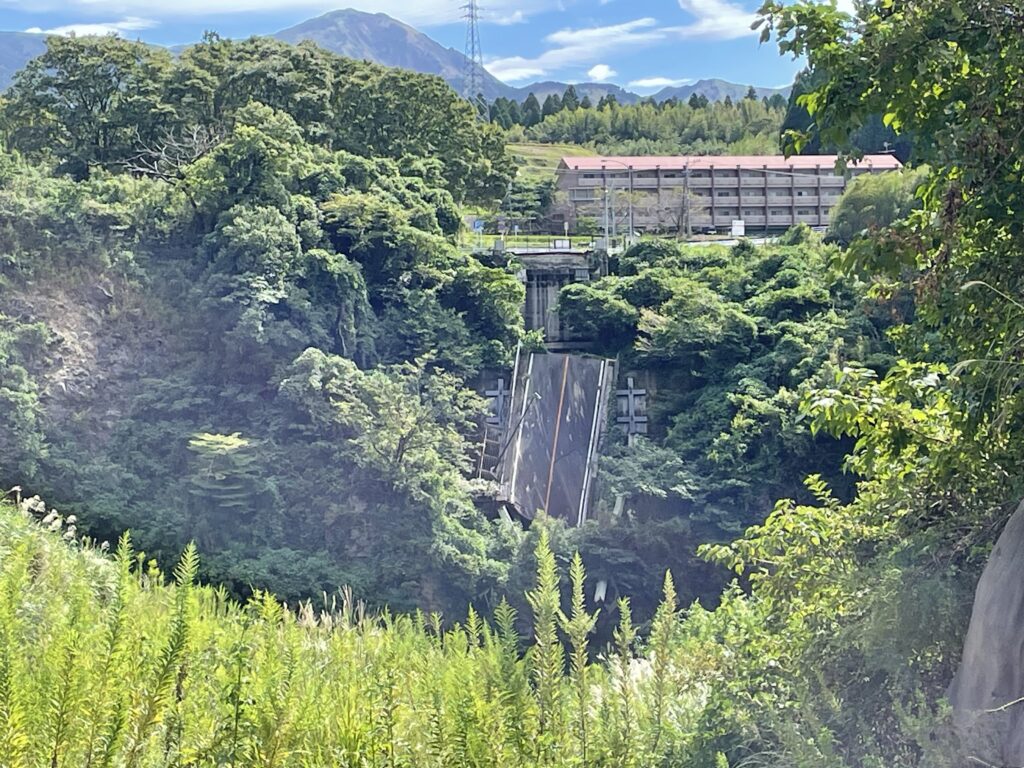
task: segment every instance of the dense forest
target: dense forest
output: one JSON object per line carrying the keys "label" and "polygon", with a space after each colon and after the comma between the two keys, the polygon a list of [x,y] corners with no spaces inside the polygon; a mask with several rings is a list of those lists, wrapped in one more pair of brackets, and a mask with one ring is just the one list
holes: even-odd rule
{"label": "dense forest", "polygon": [[[780,94],[759,99],[752,86],[745,98],[735,102],[729,98],[713,102],[697,92],[684,102],[674,99],[659,102],[649,99],[623,106],[611,94],[592,104],[588,98],[579,99],[572,84],[562,96],[548,95],[542,105],[532,93],[521,103],[502,97],[487,105],[480,104],[479,111],[493,124],[505,129],[509,140],[575,144],[591,147],[598,154],[617,155],[673,154],[716,155],[776,154],[787,152],[822,154],[851,150],[868,154],[893,151],[902,162],[910,160],[914,144],[911,132],[898,133],[878,114],[869,116],[838,143],[822,144],[820,127],[800,98],[825,79],[825,69],[805,70],[798,75],[788,100]],[[806,136],[797,149],[794,143],[801,135]]]}
{"label": "dense forest", "polygon": [[206,554],[207,575],[244,593],[257,584],[294,598],[350,584],[362,595],[400,607],[461,605],[501,577],[507,558],[494,554],[505,538],[475,512],[460,471],[480,403],[462,384],[484,366],[502,366],[522,334],[521,287],[509,270],[487,267],[451,244],[461,224],[458,201],[486,199],[512,172],[499,138],[440,80],[348,61],[320,51],[257,39],[237,44],[210,38],[173,61],[162,52],[113,38],[51,39],[49,52],[19,75],[3,106],[8,152],[2,163],[3,310],[2,476],[75,510],[92,533],[111,540],[130,527],[148,553],[171,559],[193,538]]}
{"label": "dense forest", "polygon": [[745,98],[735,103],[728,99],[713,103],[703,96],[695,93],[686,103],[670,100],[658,103],[646,101],[631,105],[621,105],[611,95],[594,105],[578,99],[571,85],[563,97],[549,96],[541,106],[532,95],[521,104],[501,98],[488,107],[488,115],[492,123],[506,129],[511,140],[525,139],[548,143],[570,143],[591,146],[599,153],[631,155],[652,154],[772,154],[779,153],[779,133],[786,116],[786,102],[780,95],[759,100],[753,91]]}
{"label": "dense forest", "polygon": [[[478,205],[497,198],[512,169],[493,127],[474,120],[471,108],[435,79],[351,62],[314,49],[255,39],[237,44],[211,37],[173,61],[153,49],[112,38],[52,39],[48,54],[19,75],[3,106],[8,146],[3,179],[3,357],[9,372],[2,477],[74,513],[91,535],[111,541],[130,528],[138,546],[167,565],[194,539],[203,553],[203,576],[243,596],[260,587],[291,600],[348,587],[370,604],[461,612],[470,600],[491,608],[503,594],[518,602],[532,573],[530,545],[519,526],[487,518],[472,502],[479,491],[464,476],[478,435],[483,401],[474,393],[483,372],[508,369],[517,343],[537,344],[523,332],[516,262],[485,262],[456,248],[460,201]],[[650,592],[669,568],[680,577],[683,597],[715,604],[726,574],[695,557],[699,541],[725,542],[766,516],[777,497],[804,497],[801,479],[814,471],[850,491],[842,472],[843,442],[811,434],[796,413],[801,390],[852,358],[885,370],[894,301],[866,297],[866,284],[828,272],[833,250],[798,230],[785,245],[709,249],[690,254],[668,243],[641,244],[622,256],[604,280],[566,290],[561,307],[566,320],[602,342],[592,351],[620,359],[658,387],[649,440],[634,448],[610,446],[601,522],[551,534],[562,557],[577,548],[615,596],[634,593],[638,618],[650,619],[657,601]]]}
{"label": "dense forest", "polygon": [[[10,766],[459,765],[861,768],[976,765],[984,753],[951,727],[946,693],[959,661],[975,584],[996,537],[1022,495],[1024,399],[1020,382],[1024,148],[1019,123],[1024,55],[1020,8],[997,0],[859,4],[853,17],[825,3],[768,4],[762,9],[764,38],[807,60],[811,72],[795,102],[813,120],[785,129],[782,146],[850,149],[873,121],[913,142],[914,170],[882,182],[857,180],[838,208],[832,245],[799,228],[771,246],[697,247],[647,241],[610,260],[605,277],[563,289],[558,311],[652,388],[649,438],[606,452],[597,519],[576,530],[542,518],[529,527],[482,512],[464,471],[484,408],[475,390],[482,372],[505,369],[517,344],[538,344],[522,327],[516,261],[480,260],[456,247],[461,205],[494,205],[514,175],[500,132],[436,79],[352,62],[303,46],[209,38],[178,57],[112,38],[52,39],[49,52],[17,77],[0,108],[0,478],[12,501],[0,506],[0,752]],[[593,595],[597,579],[610,586],[604,602]]]}

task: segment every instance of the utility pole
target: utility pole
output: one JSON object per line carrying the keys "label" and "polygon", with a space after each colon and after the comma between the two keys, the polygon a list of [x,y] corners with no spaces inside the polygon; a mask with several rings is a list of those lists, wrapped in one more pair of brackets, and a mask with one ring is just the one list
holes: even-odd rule
{"label": "utility pole", "polygon": [[469,0],[462,8],[467,23],[465,51],[466,65],[463,95],[476,109],[481,119],[488,119],[485,114],[486,106],[482,93],[483,87],[483,58],[479,30],[479,8],[477,0]]}
{"label": "utility pole", "polygon": [[685,217],[685,224],[686,240],[688,241],[692,238],[691,217],[690,205],[691,205],[690,197],[689,178],[689,165],[684,166],[684,195]]}
{"label": "utility pole", "polygon": [[614,198],[615,190],[614,177],[613,177],[610,189],[611,195],[611,226],[612,230],[611,234],[613,242],[617,237],[617,214],[615,206],[615,196]]}
{"label": "utility pole", "polygon": [[635,230],[634,223],[634,196],[633,173],[633,167],[631,164],[628,168],[629,181],[628,220],[629,225],[628,242],[632,242]]}
{"label": "utility pole", "polygon": [[611,245],[609,238],[609,195],[608,182],[606,169],[603,165],[602,170],[603,194],[604,232],[605,250],[610,249]]}

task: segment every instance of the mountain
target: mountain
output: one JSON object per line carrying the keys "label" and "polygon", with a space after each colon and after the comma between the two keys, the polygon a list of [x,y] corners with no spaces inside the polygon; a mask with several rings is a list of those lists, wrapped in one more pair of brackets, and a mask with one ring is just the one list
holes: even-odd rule
{"label": "mountain", "polygon": [[[700,93],[712,101],[718,101],[723,100],[728,96],[731,100],[736,101],[745,97],[750,86],[733,83],[719,79],[702,79],[688,85],[677,87],[664,88],[653,96],[654,100],[660,102],[675,98],[681,101],[688,100],[693,93]],[[755,87],[758,98],[767,97],[778,94],[788,97],[791,87],[775,88]]]}
{"label": "mountain", "polygon": [[[347,9],[328,13],[276,33],[274,37],[285,42],[296,43],[308,40],[323,48],[343,56],[440,76],[461,93],[464,89],[468,60],[460,51],[444,47],[425,34],[383,13],[374,14]],[[514,97],[516,89],[504,84],[485,70],[480,73],[483,86],[482,91],[485,98],[491,101],[499,96]]]}
{"label": "mountain", "polygon": [[[613,94],[620,104],[631,104],[640,101],[641,97],[634,93],[628,91],[617,85],[608,83],[574,83],[574,89],[581,100],[586,94],[595,105],[602,97]],[[553,81],[544,81],[516,88],[510,97],[522,102],[532,92],[542,102],[549,95],[557,94],[560,98],[568,87],[568,83]]]}
{"label": "mountain", "polygon": [[15,73],[29,61],[44,52],[46,47],[44,35],[16,32],[0,32],[0,90],[5,89],[10,83]]}

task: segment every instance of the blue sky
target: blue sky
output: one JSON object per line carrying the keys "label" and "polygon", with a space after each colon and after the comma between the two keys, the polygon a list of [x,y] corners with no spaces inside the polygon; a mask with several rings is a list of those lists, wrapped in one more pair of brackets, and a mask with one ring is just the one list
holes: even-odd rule
{"label": "blue sky", "polygon": [[[482,0],[484,22],[481,31],[486,66],[499,78],[517,86],[541,79],[612,82],[642,93],[703,78],[718,77],[743,84],[779,86],[791,83],[801,64],[779,56],[773,43],[761,46],[748,27],[760,0]],[[95,33],[107,31],[160,44],[192,43],[207,29],[232,37],[271,33],[322,13],[344,7],[389,14],[421,29],[442,44],[462,50],[466,38],[458,0],[0,0],[0,30]]]}

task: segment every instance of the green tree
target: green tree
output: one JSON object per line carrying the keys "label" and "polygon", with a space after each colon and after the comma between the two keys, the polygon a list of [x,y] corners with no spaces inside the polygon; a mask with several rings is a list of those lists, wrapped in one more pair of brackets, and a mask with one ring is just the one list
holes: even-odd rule
{"label": "green tree", "polygon": [[898,221],[906,219],[914,209],[920,207],[921,201],[917,193],[920,186],[924,181],[926,170],[880,174],[867,174],[854,178],[831,212],[829,234],[843,244],[850,244],[858,237],[867,236],[889,227]]}
{"label": "green tree", "polygon": [[579,98],[574,87],[571,83],[566,89],[561,100],[561,108],[570,111],[574,111],[580,107]]}
{"label": "green tree", "polygon": [[45,454],[45,435],[42,422],[43,412],[38,385],[29,369],[42,362],[44,348],[47,338],[46,327],[40,324],[25,324],[0,313],[0,367],[3,371],[0,382],[0,455],[4,456],[0,483],[9,480],[11,485],[30,479],[34,476],[39,461]]}
{"label": "green tree", "polygon": [[842,149],[871,154],[893,151],[901,161],[906,162],[911,158],[913,143],[909,134],[898,135],[891,127],[883,123],[882,116],[877,114],[866,116],[858,126],[852,130],[842,144],[822,142],[821,135],[820,117],[812,118],[802,100],[802,96],[814,90],[817,84],[826,79],[826,75],[807,69],[798,74],[789,98],[786,115],[781,130],[781,141],[783,150],[796,149],[792,142],[798,139],[800,143],[799,152],[807,154],[834,153]]}
{"label": "green tree", "polygon": [[85,179],[93,168],[113,169],[129,159],[142,144],[154,141],[163,123],[175,117],[173,110],[163,101],[162,93],[172,65],[170,54],[162,49],[113,37],[54,37],[47,39],[47,51],[17,74],[5,101],[6,120],[15,127],[10,136],[11,145],[20,150],[51,155],[60,163],[60,170]]}
{"label": "green tree", "polygon": [[542,116],[545,118],[556,114],[561,111],[563,107],[561,97],[556,94],[550,94],[544,99],[542,110]]}
{"label": "green tree", "polygon": [[532,91],[527,97],[523,103],[521,113],[522,121],[522,125],[529,128],[541,122],[543,118],[541,111],[541,107],[534,93]]}

